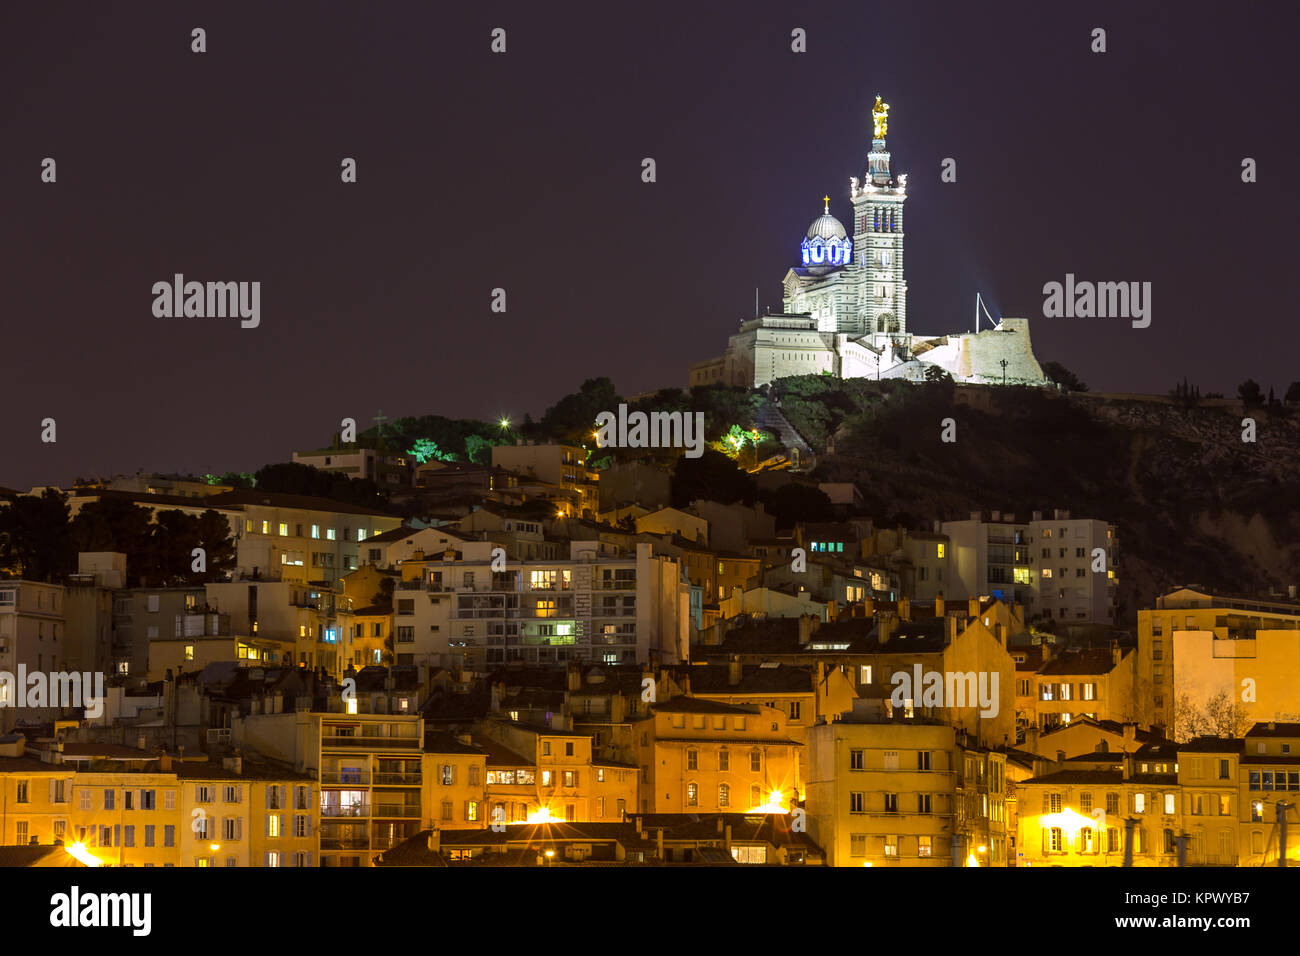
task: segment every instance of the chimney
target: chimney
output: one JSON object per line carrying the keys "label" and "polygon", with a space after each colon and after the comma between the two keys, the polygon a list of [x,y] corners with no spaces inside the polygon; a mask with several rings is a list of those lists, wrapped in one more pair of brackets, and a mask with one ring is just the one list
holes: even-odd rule
{"label": "chimney", "polygon": [[891,614],[881,614],[878,621],[878,643],[883,646],[888,643],[896,626],[896,618]]}
{"label": "chimney", "polygon": [[1027,750],[1032,753],[1036,752],[1038,743],[1039,731],[1037,726],[1031,726],[1026,729],[1024,742]]}
{"label": "chimney", "polygon": [[982,517],[982,512],[978,511],[971,511],[969,514],[970,521],[980,522]]}
{"label": "chimney", "polygon": [[945,604],[942,595],[938,595],[935,599],[934,606],[934,613],[936,617],[943,617],[945,613]]}
{"label": "chimney", "polygon": [[455,737],[458,742],[465,746],[472,746],[472,738],[470,734],[460,734]]}
{"label": "chimney", "polygon": [[569,662],[567,670],[567,686],[569,691],[578,691],[581,687],[582,681],[581,666],[576,662]]}
{"label": "chimney", "polygon": [[1112,662],[1114,667],[1119,667],[1121,660],[1121,651],[1117,641],[1112,641],[1111,647],[1112,655]]}
{"label": "chimney", "polygon": [[1041,644],[1042,662],[1045,664],[1049,662],[1052,658],[1052,645],[1044,638]]}
{"label": "chimney", "polygon": [[440,829],[434,828],[428,831],[427,838],[427,847],[430,852],[436,854],[440,853]]}
{"label": "chimney", "polygon": [[664,830],[662,826],[656,830],[656,854],[658,859],[664,859]]}
{"label": "chimney", "polygon": [[1289,599],[1296,600],[1297,596],[1297,586],[1294,584],[1288,586],[1287,590]]}
{"label": "chimney", "polygon": [[720,813],[717,818],[716,823],[717,832],[720,836],[724,833],[724,824],[725,822],[723,817]]}
{"label": "chimney", "polygon": [[640,839],[644,837],[643,817],[640,814],[634,817],[637,835]]}
{"label": "chimney", "polygon": [[1001,521],[1001,512],[997,510],[992,510],[990,516],[991,522],[997,522]]}
{"label": "chimney", "polygon": [[146,737],[143,733],[137,736],[137,749],[142,750],[146,750]]}
{"label": "chimney", "polygon": [[1136,742],[1136,731],[1137,725],[1133,723],[1125,723],[1123,726],[1123,740],[1130,742]]}
{"label": "chimney", "polygon": [[1032,511],[1032,520],[1035,522],[1040,522],[1042,519],[1042,511]]}
{"label": "chimney", "polygon": [[947,643],[950,644],[956,640],[958,633],[958,615],[949,615],[946,617],[947,631]]}
{"label": "chimney", "polygon": [[501,688],[500,684],[493,682],[490,686],[490,709],[494,712],[499,712],[501,707]]}
{"label": "chimney", "polygon": [[[728,685],[732,687],[738,686],[742,680],[743,671],[740,659],[738,655],[730,655],[728,662]],[[801,616],[800,620],[801,630],[801,643],[806,643],[803,632],[806,630],[806,622],[805,617]]]}
{"label": "chimney", "polygon": [[978,597],[970,597],[968,600],[968,609],[967,611],[968,617],[978,617],[980,614],[980,601]]}
{"label": "chimney", "polygon": [[1066,756],[1064,749],[1058,749],[1056,752],[1056,761],[1058,764],[1062,764],[1065,762]]}
{"label": "chimney", "polygon": [[899,618],[903,621],[911,621],[911,616],[910,599],[906,596],[901,596],[898,602],[898,612]]}
{"label": "chimney", "polygon": [[159,756],[159,770],[164,773],[171,772],[172,768],[172,756],[165,752]]}
{"label": "chimney", "polygon": [[732,828],[730,824],[726,824],[724,832],[724,849],[729,855],[731,850],[732,832]]}

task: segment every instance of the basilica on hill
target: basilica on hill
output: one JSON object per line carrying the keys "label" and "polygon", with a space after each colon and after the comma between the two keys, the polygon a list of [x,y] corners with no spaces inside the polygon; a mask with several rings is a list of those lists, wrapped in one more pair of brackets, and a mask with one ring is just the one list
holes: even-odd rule
{"label": "basilica on hill", "polygon": [[787,271],[783,281],[783,312],[764,314],[740,323],[723,356],[694,364],[690,369],[690,385],[727,384],[754,388],[791,375],[828,374],[843,378],[925,380],[939,368],[959,384],[1047,384],[1047,379],[1032,352],[1028,319],[1004,318],[983,330],[929,336],[909,331],[904,251],[904,205],[907,198],[907,174],[893,178],[886,142],[889,106],[877,96],[872,112],[873,138],[864,179],[850,178],[853,235],[829,210],[830,196],[823,197],[825,211],[811,224],[799,245],[798,263]]}

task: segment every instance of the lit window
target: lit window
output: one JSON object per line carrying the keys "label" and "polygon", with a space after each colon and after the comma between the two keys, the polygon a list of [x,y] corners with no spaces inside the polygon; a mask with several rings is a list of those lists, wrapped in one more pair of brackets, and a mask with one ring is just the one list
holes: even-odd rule
{"label": "lit window", "polygon": [[941,559],[945,557],[945,543],[937,543],[937,557]]}
{"label": "lit window", "polygon": [[195,649],[193,644],[188,644],[184,646],[184,661],[194,661]]}
{"label": "lit window", "polygon": [[334,528],[326,528],[326,538],[331,541],[336,540],[336,532]]}
{"label": "lit window", "polygon": [[279,525],[279,532],[278,532],[280,536],[288,536],[288,527],[287,523],[281,522]]}
{"label": "lit window", "polygon": [[311,537],[314,539],[319,539],[320,535],[320,526],[315,524],[311,525]]}

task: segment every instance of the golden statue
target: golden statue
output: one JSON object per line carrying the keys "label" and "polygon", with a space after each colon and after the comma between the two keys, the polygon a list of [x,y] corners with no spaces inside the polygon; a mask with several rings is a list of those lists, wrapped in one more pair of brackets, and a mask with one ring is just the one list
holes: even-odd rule
{"label": "golden statue", "polygon": [[883,139],[887,132],[887,115],[889,108],[889,104],[882,103],[881,95],[877,95],[875,105],[872,111],[874,130],[873,139]]}

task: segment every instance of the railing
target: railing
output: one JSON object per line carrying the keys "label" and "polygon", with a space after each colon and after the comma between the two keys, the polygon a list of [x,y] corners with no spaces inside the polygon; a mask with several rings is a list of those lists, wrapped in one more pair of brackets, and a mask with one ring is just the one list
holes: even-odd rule
{"label": "railing", "polygon": [[374,807],[373,817],[419,818],[421,814],[421,808],[417,806],[410,806],[387,804],[379,804]]}
{"label": "railing", "polygon": [[378,773],[373,773],[373,781],[375,786],[420,786],[422,782],[422,773],[418,772],[408,773]]}
{"label": "railing", "polygon": [[323,785],[351,785],[364,786],[369,784],[371,774],[361,771],[344,773],[338,772],[321,772],[319,782]]}
{"label": "railing", "polygon": [[409,736],[388,736],[370,733],[354,735],[344,735],[322,734],[322,746],[339,747],[374,747],[378,748],[389,747],[418,747],[419,739],[417,735],[413,734]]}
{"label": "railing", "polygon": [[321,805],[319,815],[323,818],[365,818],[370,816],[370,806],[366,804],[344,806],[335,806]]}
{"label": "railing", "polygon": [[322,850],[340,850],[369,849],[370,845],[368,841],[364,839],[346,838],[333,838],[321,836],[320,846]]}

